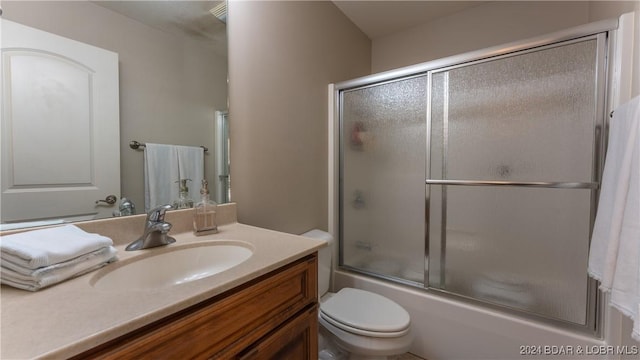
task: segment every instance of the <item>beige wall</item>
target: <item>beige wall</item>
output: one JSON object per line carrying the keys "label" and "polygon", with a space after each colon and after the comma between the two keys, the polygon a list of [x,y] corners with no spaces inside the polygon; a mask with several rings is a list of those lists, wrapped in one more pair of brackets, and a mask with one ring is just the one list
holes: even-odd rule
{"label": "beige wall", "polygon": [[633,58],[633,66],[634,72],[632,75],[632,89],[631,91],[632,97],[640,95],[640,10],[640,1],[594,1],[589,3],[589,21],[594,21],[618,17],[622,14],[631,12],[635,12],[634,23],[635,24]]}
{"label": "beige wall", "polygon": [[529,1],[497,1],[483,4],[455,14],[384,37],[373,40],[372,51],[372,71],[378,72],[428,61],[540,35],[582,24],[588,21],[589,8],[587,2]]}
{"label": "beige wall", "polygon": [[[326,83],[351,79],[366,73],[367,40],[342,18],[329,4],[264,2],[230,2],[230,76],[232,163],[232,197],[239,205],[239,221],[295,234],[314,227],[326,228],[327,185],[326,180]],[[372,72],[382,71],[544,34],[602,19],[610,18],[635,9],[637,40],[640,21],[640,2],[491,2],[409,30],[374,40],[372,46],[371,64]],[[629,337],[631,322],[624,318],[619,329],[623,344],[636,345]],[[543,331],[543,337],[550,343],[554,333]],[[635,73],[634,94],[638,95],[639,82]],[[637,49],[634,54],[636,68],[640,68]]]}
{"label": "beige wall", "polygon": [[[640,39],[640,1],[497,1],[480,5],[431,22],[420,25],[407,30],[372,40],[372,73],[384,71],[449,56],[537,36],[595,21],[619,17],[623,13],[636,11],[636,39]],[[633,75],[633,94],[640,95],[640,70]],[[640,68],[640,45],[634,48],[634,60],[635,68]]]}
{"label": "beige wall", "polygon": [[238,203],[238,220],[244,223],[292,233],[300,233],[313,228],[327,229],[328,186],[327,181],[327,84],[369,74],[370,70],[370,41],[330,2],[230,1],[229,6],[229,68],[231,160],[231,184],[232,200]]}
{"label": "beige wall", "polygon": [[[121,194],[133,200],[139,211],[144,211],[143,152],[130,149],[128,145],[130,140],[188,145],[204,145],[213,150],[214,110],[226,110],[227,96],[227,56],[199,42],[163,32],[86,1],[4,1],[2,2],[3,18],[119,53],[120,93]],[[210,153],[205,159],[208,180],[212,184],[213,157]],[[191,188],[192,197],[199,196],[199,186],[197,182]]]}

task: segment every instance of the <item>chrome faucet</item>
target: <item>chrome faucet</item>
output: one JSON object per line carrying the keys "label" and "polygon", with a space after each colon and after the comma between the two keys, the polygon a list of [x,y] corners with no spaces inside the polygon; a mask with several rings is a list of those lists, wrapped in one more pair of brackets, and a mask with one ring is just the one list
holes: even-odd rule
{"label": "chrome faucet", "polygon": [[172,205],[162,205],[150,210],[147,215],[144,232],[142,236],[128,245],[125,249],[127,251],[132,251],[167,245],[177,241],[172,237],[168,236],[168,233],[172,226],[170,223],[164,221],[165,214],[167,210],[172,209]]}

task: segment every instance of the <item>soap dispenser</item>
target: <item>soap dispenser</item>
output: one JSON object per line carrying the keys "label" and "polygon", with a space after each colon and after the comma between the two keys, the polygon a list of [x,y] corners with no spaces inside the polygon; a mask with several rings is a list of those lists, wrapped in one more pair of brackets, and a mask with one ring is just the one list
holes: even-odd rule
{"label": "soap dispenser", "polygon": [[187,181],[191,181],[191,179],[182,179],[176,182],[179,183],[179,198],[172,203],[174,209],[180,209],[193,208],[194,204],[193,200],[189,196],[189,189],[187,186]]}
{"label": "soap dispenser", "polygon": [[207,180],[202,180],[202,186],[200,192],[201,196],[201,200],[195,205],[193,225],[193,230],[195,235],[198,236],[216,233],[218,232],[216,218],[217,204],[210,199],[210,194],[208,188],[208,184]]}

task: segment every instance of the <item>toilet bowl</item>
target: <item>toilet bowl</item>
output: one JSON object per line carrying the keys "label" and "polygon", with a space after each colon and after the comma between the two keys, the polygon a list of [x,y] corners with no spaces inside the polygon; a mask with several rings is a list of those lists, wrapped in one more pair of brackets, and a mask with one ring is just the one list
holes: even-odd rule
{"label": "toilet bowl", "polygon": [[[336,293],[328,293],[331,264],[331,247],[333,240],[331,235],[318,229],[302,234],[302,236],[325,240],[329,243],[329,247],[319,250],[318,293],[321,298],[318,316],[319,323],[328,342],[335,345],[352,360],[369,359],[386,359],[390,356],[400,355],[408,351],[411,345],[413,338],[410,328],[410,317],[406,310],[392,300],[378,294],[360,289],[344,288]],[[319,349],[322,354],[327,350]],[[329,358],[341,358],[337,355]]]}
{"label": "toilet bowl", "polygon": [[331,339],[339,348],[347,351],[351,355],[350,359],[385,359],[389,356],[402,354],[408,351],[413,339],[410,329],[410,321],[409,314],[401,306],[387,298],[371,292],[352,288],[344,288],[335,294],[326,294],[321,301],[319,316],[319,322],[331,335]]}

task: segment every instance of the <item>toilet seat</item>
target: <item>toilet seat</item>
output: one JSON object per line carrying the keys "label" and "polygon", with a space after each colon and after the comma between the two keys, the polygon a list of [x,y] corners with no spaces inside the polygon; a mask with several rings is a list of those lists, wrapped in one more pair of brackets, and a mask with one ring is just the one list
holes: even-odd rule
{"label": "toilet seat", "polygon": [[358,289],[344,288],[321,304],[319,315],[323,319],[334,326],[348,332],[364,336],[381,338],[390,337],[399,337],[405,335],[409,332],[410,318],[406,310],[391,300],[378,294]]}

